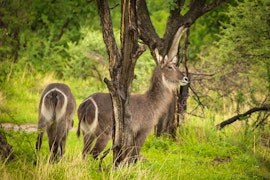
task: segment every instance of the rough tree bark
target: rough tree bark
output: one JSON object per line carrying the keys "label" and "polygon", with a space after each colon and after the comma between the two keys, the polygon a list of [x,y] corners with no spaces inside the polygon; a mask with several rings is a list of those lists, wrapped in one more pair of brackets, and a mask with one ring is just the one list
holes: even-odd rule
{"label": "rough tree bark", "polygon": [[[153,57],[155,58],[154,49],[157,48],[162,56],[168,53],[171,46],[174,40],[174,37],[180,27],[189,27],[201,16],[210,11],[224,2],[228,0],[211,0],[213,1],[201,0],[188,1],[182,0],[175,0],[175,6],[171,11],[170,9],[170,14],[167,21],[166,28],[165,32],[163,37],[159,37],[155,30],[150,18],[146,2],[145,0],[138,0],[137,3],[138,18],[139,38],[146,44],[147,44]],[[172,128],[168,128],[168,126],[176,122],[169,122],[174,119],[170,119],[175,115],[164,115],[162,120],[161,118],[159,122],[160,127],[154,128],[157,130],[161,130],[161,127],[166,127],[166,129],[171,131],[165,131],[168,133],[173,132],[177,129],[172,130]],[[186,102],[187,96],[184,94],[188,94],[186,90],[184,91],[180,91],[179,97],[183,98]],[[191,3],[188,5],[189,9],[184,15],[180,15],[183,8],[187,3]],[[164,132],[156,132],[157,135]],[[166,118],[171,118],[167,120]],[[172,112],[171,110],[168,112]]]}
{"label": "rough tree bark", "polygon": [[103,34],[103,38],[109,55],[110,67],[109,66],[111,80],[104,78],[110,93],[112,100],[114,124],[113,143],[113,161],[115,166],[119,166],[120,163],[130,163],[134,160],[130,156],[130,152],[134,146],[134,136],[131,132],[130,123],[132,116],[130,112],[129,103],[130,91],[133,79],[134,79],[134,70],[136,61],[145,49],[145,48],[138,46],[137,24],[136,15],[137,17],[136,6],[136,0],[122,0],[121,15],[122,13],[121,22],[121,49],[120,54],[114,37],[110,12],[110,9],[107,1],[103,0],[97,0],[98,9],[100,17]]}

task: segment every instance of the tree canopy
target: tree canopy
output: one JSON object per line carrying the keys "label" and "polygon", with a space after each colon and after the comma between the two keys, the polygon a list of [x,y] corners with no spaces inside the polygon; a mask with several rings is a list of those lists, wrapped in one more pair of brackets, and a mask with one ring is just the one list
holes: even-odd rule
{"label": "tree canopy", "polygon": [[[66,1],[60,0],[54,1],[27,0],[23,1],[9,0],[1,0],[0,6],[0,87],[4,86],[5,80],[11,77],[15,79],[23,74],[26,68],[31,73],[37,72],[42,73],[53,72],[58,77],[63,79],[76,78],[80,79],[95,78],[96,82],[102,83],[104,75],[108,66],[106,49],[102,41],[102,37],[97,9],[95,1]],[[214,109],[222,109],[220,98],[224,97],[242,104],[257,105],[264,100],[269,93],[269,16],[269,1],[257,0],[253,1],[249,0],[237,1],[229,1],[230,6],[220,6],[201,17],[191,26],[190,32],[188,56],[191,69],[200,72],[199,74],[215,74],[215,76],[196,76],[192,85],[198,94],[202,96],[203,103]],[[170,32],[176,28],[165,26],[171,11],[177,11],[175,1],[147,0],[147,5],[151,20],[159,37],[158,44],[163,43],[167,28]],[[153,66],[149,52],[146,52],[137,63],[138,70],[136,70],[137,78],[133,87],[136,91],[143,91],[147,83],[139,83],[147,80]],[[114,28],[118,29],[120,25],[120,10],[119,1],[114,0],[109,2]],[[188,2],[181,10],[181,17],[187,12],[189,7]],[[120,44],[120,35],[119,30],[115,30],[117,44]],[[209,95],[208,91],[212,93],[211,97],[203,95]],[[204,1],[209,4],[214,1]],[[205,80],[202,84],[200,79]]]}
{"label": "tree canopy", "polygon": [[[270,78],[269,74],[270,70],[270,36],[269,32],[270,28],[270,18],[269,14],[270,2],[262,0],[250,1],[252,0],[246,0],[242,1],[237,1],[237,4],[230,5],[227,12],[224,12],[224,14],[226,21],[220,22],[222,26],[221,32],[217,36],[218,39],[202,51],[199,53],[200,61],[195,67],[199,64],[200,71],[208,72],[208,76],[203,76],[199,86],[204,88],[204,92],[197,90],[202,97],[207,94],[211,94],[211,97],[205,99],[203,98],[200,100],[204,101],[205,105],[210,105],[206,99],[213,101],[215,106],[209,106],[213,109],[221,109],[225,110],[231,107],[238,113],[252,107],[259,106],[270,103],[270,88]],[[221,101],[234,102],[226,107],[219,107]]]}

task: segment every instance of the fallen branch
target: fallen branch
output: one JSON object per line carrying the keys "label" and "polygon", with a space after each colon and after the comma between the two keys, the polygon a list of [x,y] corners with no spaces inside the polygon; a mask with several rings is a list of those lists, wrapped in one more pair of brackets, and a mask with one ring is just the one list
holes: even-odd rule
{"label": "fallen branch", "polygon": [[249,110],[242,114],[239,114],[222,122],[220,124],[216,125],[216,128],[219,130],[223,129],[224,127],[244,117],[250,116],[252,113],[260,111],[270,111],[270,105],[263,105],[265,106],[257,107],[253,108]]}

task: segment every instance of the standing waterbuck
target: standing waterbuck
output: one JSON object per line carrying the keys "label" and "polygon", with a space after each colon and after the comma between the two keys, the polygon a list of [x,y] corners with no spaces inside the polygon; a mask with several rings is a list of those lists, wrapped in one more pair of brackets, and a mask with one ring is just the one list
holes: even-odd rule
{"label": "standing waterbuck", "polygon": [[73,119],[76,109],[76,103],[70,89],[67,85],[59,83],[52,83],[47,86],[43,92],[41,97],[39,106],[38,125],[38,135],[36,145],[36,151],[40,150],[41,145],[43,136],[46,128],[48,137],[49,145],[51,153],[51,157],[50,160],[53,161],[60,157],[64,154],[66,139],[69,131],[73,125]]}
{"label": "standing waterbuck", "polygon": [[[176,65],[174,60],[178,59],[175,56],[169,60],[167,55],[164,59],[156,51],[157,61],[157,65],[154,70],[151,80],[151,85],[148,91],[144,94],[136,94],[130,96],[130,108],[132,117],[131,120],[131,127],[132,129],[130,133],[133,133],[135,145],[133,154],[139,155],[141,148],[144,143],[146,138],[157,123],[159,117],[167,110],[170,103],[174,97],[174,93],[179,85],[187,85],[188,80]],[[108,142],[112,137],[113,123],[112,103],[110,94],[106,93],[95,93],[84,100],[79,106],[78,111],[79,126],[78,127],[77,134],[79,137],[82,130],[84,145],[82,153],[84,158],[89,152],[96,159],[106,146]]]}

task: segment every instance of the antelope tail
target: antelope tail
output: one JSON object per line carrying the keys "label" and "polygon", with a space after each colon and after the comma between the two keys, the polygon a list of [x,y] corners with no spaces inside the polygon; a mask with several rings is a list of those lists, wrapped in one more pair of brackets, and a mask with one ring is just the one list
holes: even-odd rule
{"label": "antelope tail", "polygon": [[80,136],[81,122],[82,121],[86,118],[85,117],[83,114],[82,118],[78,118],[79,122],[78,125],[77,134],[76,132],[78,139]]}
{"label": "antelope tail", "polygon": [[81,121],[79,119],[78,129],[77,130],[77,134],[76,132],[78,139],[80,136],[80,127]]}

